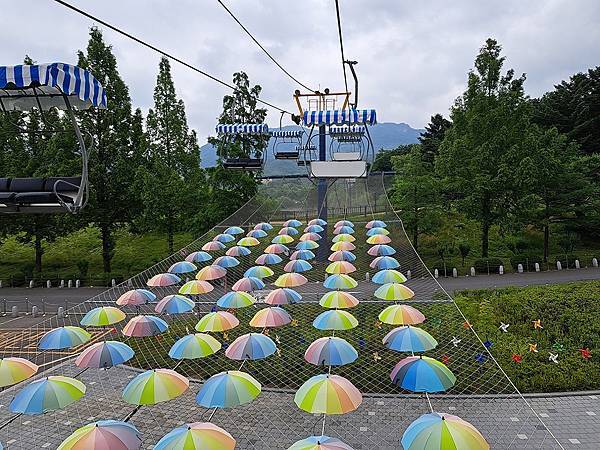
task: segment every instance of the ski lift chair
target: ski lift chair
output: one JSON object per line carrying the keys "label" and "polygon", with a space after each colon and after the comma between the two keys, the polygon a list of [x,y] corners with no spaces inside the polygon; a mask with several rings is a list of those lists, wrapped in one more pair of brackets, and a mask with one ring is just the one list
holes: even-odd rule
{"label": "ski lift chair", "polygon": [[358,161],[363,159],[365,155],[365,145],[364,141],[365,131],[365,126],[352,126],[345,125],[341,126],[331,126],[329,130],[330,139],[330,152],[332,161]]}
{"label": "ski lift chair", "polygon": [[[247,135],[259,135],[270,136],[267,124],[217,124],[216,131],[221,138],[227,143],[234,142],[236,137]],[[224,168],[232,170],[242,170],[257,171],[262,169],[264,165],[265,152],[259,157],[256,152],[249,154],[249,157],[226,157],[222,162]]]}
{"label": "ski lift chair", "polygon": [[271,137],[275,138],[273,146],[273,152],[275,159],[282,160],[295,160],[299,159],[300,149],[302,146],[302,138],[305,131],[299,130],[281,130],[271,131]]}

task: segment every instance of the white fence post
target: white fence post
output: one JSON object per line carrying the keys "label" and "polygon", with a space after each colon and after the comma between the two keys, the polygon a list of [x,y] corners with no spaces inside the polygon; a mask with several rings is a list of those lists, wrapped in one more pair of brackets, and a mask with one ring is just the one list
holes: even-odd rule
{"label": "white fence post", "polygon": [[51,281],[49,280],[47,280],[46,284],[47,288],[51,288],[52,286]]}
{"label": "white fence post", "polygon": [[535,270],[536,272],[540,272],[540,267],[539,263],[536,262],[535,265]]}
{"label": "white fence post", "polygon": [[575,267],[576,269],[580,269],[580,262],[577,258],[575,261]]}
{"label": "white fence post", "polygon": [[523,273],[523,266],[522,264],[518,264],[517,268],[518,272],[519,273]]}
{"label": "white fence post", "polygon": [[474,267],[471,267],[470,270],[471,277],[472,275],[473,277],[476,276],[476,271]]}
{"label": "white fence post", "polygon": [[458,276],[457,268],[453,268],[452,273],[453,278],[457,278]]}
{"label": "white fence post", "polygon": [[76,288],[79,288],[80,286],[80,281],[81,280],[77,279],[75,285]]}
{"label": "white fence post", "polygon": [[592,265],[594,268],[598,268],[598,260],[597,258],[593,258],[592,261]]}
{"label": "white fence post", "polygon": [[557,261],[556,264],[557,270],[562,270],[562,265],[560,261]]}
{"label": "white fence post", "polygon": [[437,268],[435,269],[434,270],[434,276],[436,279],[439,278],[439,272]]}
{"label": "white fence post", "polygon": [[34,288],[34,282],[35,281],[31,280],[30,279],[29,288]]}
{"label": "white fence post", "polygon": [[501,265],[499,267],[499,274],[502,275],[504,274],[504,267],[505,266]]}

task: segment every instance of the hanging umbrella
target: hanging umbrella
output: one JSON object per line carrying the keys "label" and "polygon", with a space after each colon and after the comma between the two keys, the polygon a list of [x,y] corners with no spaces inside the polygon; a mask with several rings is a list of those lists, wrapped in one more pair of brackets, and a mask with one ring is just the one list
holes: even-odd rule
{"label": "hanging umbrella", "polygon": [[211,241],[204,244],[201,249],[204,251],[217,251],[225,249],[227,247],[222,242],[216,241]]}
{"label": "hanging umbrella", "polygon": [[184,393],[189,388],[189,380],[173,370],[159,368],[146,371],[138,375],[129,382],[122,393],[122,399],[131,404],[138,405],[152,405],[174,399]]}
{"label": "hanging umbrella", "polygon": [[216,258],[214,262],[214,265],[219,266],[226,269],[232,267],[234,267],[240,264],[240,263],[235,257],[231,256],[221,256],[217,258]]}
{"label": "hanging umbrella", "polygon": [[201,269],[196,275],[196,280],[201,280],[206,281],[215,280],[223,277],[227,274],[227,270],[223,267],[219,265],[213,264],[214,265],[207,266]]}
{"label": "hanging umbrella", "polygon": [[287,450],[354,450],[349,446],[338,439],[322,435],[323,436],[311,436],[296,442]]}
{"label": "hanging umbrella", "polygon": [[289,235],[286,234],[282,235],[277,235],[270,241],[274,244],[288,244],[293,242],[294,238]]}
{"label": "hanging umbrella", "polygon": [[334,242],[355,242],[356,240],[356,238],[350,234],[345,234],[341,233],[343,234],[338,234],[331,240]]}
{"label": "hanging umbrella", "polygon": [[389,235],[390,233],[386,228],[380,227],[375,227],[370,229],[369,229],[366,234],[369,237],[377,235]]}
{"label": "hanging umbrella", "polygon": [[178,274],[183,274],[193,272],[197,270],[197,266],[192,262],[186,261],[182,261],[180,262],[175,263],[168,268],[168,272]]}
{"label": "hanging umbrella", "polygon": [[312,251],[308,250],[296,250],[291,254],[290,259],[291,260],[311,260],[315,258],[315,254]]}
{"label": "hanging umbrella", "polygon": [[134,357],[134,351],[127,344],[117,341],[102,341],[94,344],[86,348],[75,360],[75,365],[82,368],[108,368],[125,362]]}
{"label": "hanging umbrella", "polygon": [[264,253],[278,254],[285,253],[283,254],[288,254],[289,252],[289,248],[282,244],[271,244],[265,248]]}
{"label": "hanging umbrella", "polygon": [[100,306],[102,307],[97,307],[87,312],[80,322],[81,326],[94,326],[99,327],[111,325],[119,322],[125,319],[126,315],[118,308],[110,306]]}
{"label": "hanging umbrella", "polygon": [[230,248],[226,251],[226,255],[229,256],[235,257],[246,256],[250,254],[251,254],[251,250],[246,247],[239,246],[235,246]]}
{"label": "hanging umbrella", "polygon": [[189,254],[185,259],[188,262],[195,263],[199,263],[208,261],[212,259],[212,256],[208,253],[204,251],[197,251]]}
{"label": "hanging umbrella", "polygon": [[432,412],[421,416],[409,425],[402,436],[401,443],[404,450],[428,450],[451,449],[488,450],[490,446],[478,430],[471,424],[456,416],[443,413]]}
{"label": "hanging umbrella", "polygon": [[353,244],[354,243],[341,241],[342,242],[337,242],[332,245],[330,249],[334,252],[341,251],[354,251],[357,247]]}
{"label": "hanging umbrella", "polygon": [[352,234],[355,232],[354,228],[353,228],[349,226],[339,226],[341,227],[336,227],[333,232],[334,235],[345,234]]}
{"label": "hanging umbrella", "polygon": [[183,285],[179,290],[179,294],[188,295],[199,295],[211,292],[214,288],[209,282],[202,280],[191,280]]}
{"label": "hanging umbrella", "polygon": [[238,279],[234,284],[231,289],[234,291],[240,291],[251,292],[256,290],[260,290],[265,288],[265,284],[260,278],[252,277],[245,277]]}
{"label": "hanging umbrella", "polygon": [[50,376],[33,381],[18,392],[10,404],[9,409],[12,413],[18,413],[28,415],[37,415],[63,408],[80,399],[86,393],[86,386],[80,381],[73,378],[62,376]]}
{"label": "hanging umbrella", "polygon": [[413,325],[421,323],[425,321],[425,316],[420,311],[413,307],[408,305],[390,305],[381,312],[378,317],[381,322],[392,325]]}
{"label": "hanging umbrella", "polygon": [[211,423],[205,422],[196,422],[194,423],[186,424],[176,428],[161,438],[153,448],[155,450],[233,450],[236,445],[235,439],[227,432],[221,428]]}
{"label": "hanging umbrella", "polygon": [[208,408],[225,408],[238,406],[250,402],[259,395],[261,391],[261,387],[260,383],[247,373],[234,370],[213,374],[202,386],[195,399],[199,405]]}
{"label": "hanging umbrella", "polygon": [[396,270],[390,269],[385,269],[380,271],[373,275],[372,280],[376,284],[399,283],[403,283],[407,281],[407,278],[400,272]]}
{"label": "hanging umbrella", "polygon": [[241,227],[237,226],[233,226],[229,227],[223,232],[230,235],[236,235],[243,234],[244,232],[244,231]]}
{"label": "hanging umbrella", "polygon": [[264,238],[264,237],[268,236],[268,233],[266,231],[260,230],[250,230],[246,235],[246,237],[250,237],[258,239]]}
{"label": "hanging umbrella", "polygon": [[316,225],[311,225],[307,226],[304,230],[305,233],[320,233],[324,231],[324,229],[322,226],[315,224]]}
{"label": "hanging umbrella", "polygon": [[352,295],[348,293],[341,291],[337,290],[335,291],[328,292],[322,296],[319,302],[320,306],[331,309],[338,308],[342,309],[356,307],[360,302]]}
{"label": "hanging umbrella", "polygon": [[413,291],[409,288],[402,284],[398,283],[386,283],[379,287],[374,293],[375,297],[385,300],[407,300],[411,298],[415,295]]}
{"label": "hanging umbrella", "polygon": [[126,292],[119,297],[116,301],[116,304],[122,306],[136,306],[151,302],[156,299],[156,295],[147,290],[143,289],[135,289]]}
{"label": "hanging umbrella", "polygon": [[434,349],[438,343],[428,332],[417,327],[406,325],[391,330],[383,339],[383,344],[389,349],[401,352],[423,352]]}
{"label": "hanging umbrella", "polygon": [[283,227],[279,232],[278,234],[281,235],[287,235],[294,236],[298,234],[299,234],[299,232],[296,228],[292,227]]}
{"label": "hanging umbrella", "polygon": [[336,222],[334,226],[334,228],[338,228],[344,226],[354,228],[354,224],[351,221],[347,220],[341,220],[337,222]]}
{"label": "hanging umbrella", "polygon": [[304,359],[310,363],[319,366],[340,366],[354,362],[358,358],[358,354],[354,347],[345,340],[338,337],[323,337],[312,342],[305,352]]}
{"label": "hanging umbrella", "polygon": [[217,234],[213,239],[213,241],[223,243],[223,244],[231,242],[235,240],[235,237],[229,234]]}
{"label": "hanging umbrella", "polygon": [[176,275],[172,273],[161,273],[163,274],[158,274],[147,280],[147,285],[151,287],[166,287],[171,286],[177,284],[181,282],[181,278]]}
{"label": "hanging umbrella", "polygon": [[291,322],[291,317],[287,311],[279,307],[269,307],[259,310],[253,317],[249,323],[250,326],[260,328],[272,328],[286,325]]}
{"label": "hanging umbrella", "polygon": [[392,247],[388,245],[382,244],[376,244],[378,245],[374,245],[367,251],[368,255],[373,256],[390,256],[396,253],[396,250]]}
{"label": "hanging umbrella", "polygon": [[381,234],[380,234],[369,237],[366,242],[371,245],[378,244],[388,244],[392,241],[389,237],[389,236]]}
{"label": "hanging umbrella", "polygon": [[381,256],[376,258],[370,263],[370,267],[374,269],[380,270],[385,269],[393,269],[401,267],[396,259],[392,257],[388,256]]}
{"label": "hanging umbrella", "polygon": [[56,450],[136,450],[140,449],[142,442],[139,432],[135,426],[129,423],[115,420],[102,420],[91,423],[79,428],[63,441]]}
{"label": "hanging umbrella", "polygon": [[289,219],[283,223],[283,227],[294,227],[294,228],[302,226],[302,222],[296,219]]}
{"label": "hanging umbrella", "polygon": [[38,372],[38,365],[23,358],[15,357],[0,358],[0,388],[2,388],[16,384],[29,378]]}
{"label": "hanging umbrella", "polygon": [[284,272],[289,272],[300,273],[308,271],[312,269],[312,265],[308,262],[304,260],[298,259],[300,260],[292,260],[287,263],[284,267]]}
{"label": "hanging umbrella", "polygon": [[298,239],[301,241],[318,241],[322,239],[322,237],[317,233],[313,232],[309,232],[304,234]]}
{"label": "hanging umbrella", "polygon": [[369,229],[376,228],[386,228],[387,226],[385,222],[380,220],[370,220],[365,226],[365,228]]}
{"label": "hanging umbrella", "polygon": [[348,274],[352,273],[356,271],[356,267],[350,262],[344,261],[338,261],[330,263],[327,267],[325,271],[329,274]]}
{"label": "hanging umbrella", "polygon": [[296,273],[286,273],[279,276],[273,284],[278,287],[286,287],[291,288],[300,286],[305,284],[309,281],[302,274]]}
{"label": "hanging umbrella", "polygon": [[193,311],[195,304],[192,300],[185,296],[175,294],[177,295],[170,295],[166,296],[157,303],[155,307],[155,312],[160,314],[164,313],[171,314],[180,314]]}
{"label": "hanging umbrella", "polygon": [[267,232],[273,229],[273,227],[270,223],[262,222],[255,225],[254,229],[259,230],[267,231]]}
{"label": "hanging umbrella", "polygon": [[358,325],[357,319],[350,313],[344,310],[329,310],[320,314],[314,319],[313,324],[314,327],[321,330],[346,330],[354,328]]}
{"label": "hanging umbrella", "polygon": [[241,239],[237,242],[238,247],[239,246],[248,247],[256,246],[260,244],[260,242],[254,237],[245,237]]}
{"label": "hanging umbrella", "polygon": [[244,277],[253,277],[261,279],[269,277],[274,275],[273,270],[268,267],[264,266],[253,266],[245,271]]}
{"label": "hanging umbrella", "polygon": [[200,332],[223,332],[234,328],[240,324],[239,320],[232,314],[226,311],[215,311],[207,314],[201,317],[198,323],[196,324],[195,329]]}
{"label": "hanging umbrella", "polygon": [[311,220],[310,220],[307,225],[316,225],[323,226],[327,225],[327,222],[324,220],[320,218],[316,218]]}
{"label": "hanging umbrella", "polygon": [[348,380],[338,375],[325,374],[321,374],[312,377],[303,384],[298,390],[295,395],[294,400],[297,406],[304,411],[314,414],[344,414],[356,410],[362,402],[362,395],[354,385]]}
{"label": "hanging umbrella", "polygon": [[221,349],[221,343],[212,336],[204,333],[188,334],[175,342],[169,351],[168,354],[171,358],[179,360],[184,359],[194,359],[207,357],[215,353]]}
{"label": "hanging umbrella", "polygon": [[299,302],[302,298],[302,296],[294,290],[289,288],[279,288],[274,290],[270,291],[266,298],[264,299],[264,303],[272,305],[280,305],[291,304]]}
{"label": "hanging umbrella", "polygon": [[132,318],[124,327],[122,331],[123,335],[131,337],[141,337],[152,336],[160,334],[167,330],[168,324],[163,320],[155,316],[149,315],[139,315]]}
{"label": "hanging umbrella", "polygon": [[344,261],[353,262],[356,260],[356,256],[352,253],[349,251],[339,250],[341,251],[336,251],[331,254],[328,258],[328,260],[332,262],[337,261]]}
{"label": "hanging umbrella", "polygon": [[441,362],[435,359],[424,356],[411,356],[400,360],[393,369],[390,376],[393,383],[406,390],[414,392],[424,392],[433,393],[445,391],[453,386],[456,382],[456,378],[452,372]]}
{"label": "hanging umbrella", "polygon": [[295,247],[296,250],[313,250],[319,247],[319,245],[317,242],[308,240],[310,241],[303,241],[298,243]]}
{"label": "hanging umbrella", "polygon": [[274,265],[282,262],[283,261],[281,257],[279,255],[275,254],[269,254],[265,253],[260,255],[256,258],[255,263],[259,265]]}
{"label": "hanging umbrella", "polygon": [[73,326],[65,326],[56,328],[45,333],[41,338],[37,347],[43,350],[56,350],[76,347],[86,343],[91,339],[91,334],[79,327]]}
{"label": "hanging umbrella", "polygon": [[263,359],[275,353],[277,349],[274,341],[269,337],[260,333],[250,333],[239,336],[228,346],[224,354],[229,358],[235,360],[246,360],[244,359],[254,360]]}
{"label": "hanging umbrella", "polygon": [[351,276],[344,274],[334,274],[327,277],[323,284],[324,287],[328,289],[341,289],[345,290],[354,288],[358,286],[358,283]]}
{"label": "hanging umbrella", "polygon": [[234,309],[247,307],[252,305],[257,301],[254,297],[248,293],[243,291],[231,291],[222,296],[217,302],[217,306],[225,309],[230,308]]}

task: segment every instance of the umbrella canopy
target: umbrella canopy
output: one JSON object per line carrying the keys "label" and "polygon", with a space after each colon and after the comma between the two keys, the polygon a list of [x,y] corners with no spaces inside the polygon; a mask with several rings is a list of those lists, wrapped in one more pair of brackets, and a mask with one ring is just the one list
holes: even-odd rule
{"label": "umbrella canopy", "polygon": [[56,350],[76,347],[85,343],[91,339],[91,334],[79,327],[73,326],[65,326],[56,328],[45,333],[41,338],[37,347],[43,350]]}
{"label": "umbrella canopy", "polygon": [[296,260],[292,260],[287,263],[284,267],[284,272],[289,272],[300,273],[308,271],[312,269],[312,265],[307,261],[300,259]]}
{"label": "umbrella canopy", "polygon": [[338,234],[331,240],[334,242],[355,242],[356,240],[356,238],[350,234]]}
{"label": "umbrella canopy", "polygon": [[295,395],[294,400],[297,406],[304,411],[315,414],[344,414],[356,410],[362,402],[362,395],[354,385],[347,379],[337,375],[325,374],[321,374],[312,377],[303,384],[298,390]]}
{"label": "umbrella canopy", "polygon": [[345,234],[352,234],[355,232],[354,228],[353,228],[349,226],[339,226],[341,227],[336,227],[333,232],[334,235]]}
{"label": "umbrella canopy", "polygon": [[366,234],[370,237],[372,236],[379,235],[389,235],[390,233],[386,228],[380,227],[376,227],[369,229]]}
{"label": "umbrella canopy", "polygon": [[331,254],[328,258],[328,260],[332,262],[337,261],[345,261],[352,262],[356,260],[356,256],[352,253],[349,251],[339,250],[341,251],[336,251]]}
{"label": "umbrella canopy", "polygon": [[181,278],[175,274],[171,273],[161,273],[163,274],[158,274],[147,280],[147,285],[151,287],[164,287],[171,286],[177,284],[181,282]]}
{"label": "umbrella canopy", "polygon": [[102,341],[94,344],[85,349],[75,360],[75,365],[82,368],[108,368],[125,362],[134,357],[134,351],[127,344],[117,341]]}
{"label": "umbrella canopy", "polygon": [[336,261],[331,263],[327,266],[326,271],[329,274],[348,274],[352,273],[356,271],[356,267],[350,262],[346,261]]}
{"label": "umbrella canopy", "polygon": [[319,302],[320,306],[327,308],[333,309],[338,308],[342,309],[356,307],[360,302],[351,294],[341,291],[337,290],[335,291],[328,292],[322,296]]}
{"label": "umbrella canopy", "polygon": [[214,288],[209,282],[202,280],[191,280],[183,285],[179,290],[179,294],[188,295],[199,295],[211,292]]}
{"label": "umbrella canopy", "polygon": [[252,277],[244,277],[237,280],[234,284],[231,289],[234,291],[239,291],[252,292],[252,291],[264,289],[265,284],[260,278]]}
{"label": "umbrella canopy", "polygon": [[256,246],[260,244],[260,243],[257,238],[253,237],[244,237],[237,242],[237,246],[250,247]]}
{"label": "umbrella canopy", "polygon": [[270,223],[262,222],[257,224],[254,227],[255,230],[260,230],[267,231],[267,232],[273,229],[273,227]]}
{"label": "umbrella canopy", "polygon": [[243,234],[244,232],[244,231],[241,227],[237,226],[233,226],[229,227],[223,232],[230,235],[236,235]]}
{"label": "umbrella canopy", "polygon": [[248,293],[243,291],[232,291],[223,295],[217,302],[217,306],[227,309],[232,308],[234,309],[247,307],[252,305],[257,301],[254,297]]}
{"label": "umbrella canopy", "polygon": [[423,352],[434,349],[438,343],[428,332],[417,327],[408,325],[404,325],[390,331],[383,339],[383,344],[389,349],[401,352]]}
{"label": "umbrella canopy", "polygon": [[294,228],[302,226],[302,222],[296,219],[290,219],[286,221],[283,224],[284,227],[294,227]]}
{"label": "umbrella canopy", "polygon": [[315,254],[312,251],[308,250],[296,250],[291,254],[290,259],[291,260],[311,260],[315,258]]}
{"label": "umbrella canopy", "polygon": [[269,337],[260,333],[249,333],[240,336],[233,341],[228,347],[225,352],[225,355],[229,358],[235,360],[243,360],[247,359],[252,360],[256,360],[265,358],[275,353],[277,349],[274,341]]}
{"label": "umbrella canopy", "polygon": [[380,234],[369,237],[366,242],[371,245],[378,244],[388,244],[392,241],[390,237],[386,235]]}
{"label": "umbrella canopy", "polygon": [[264,299],[264,303],[271,305],[280,305],[291,304],[299,302],[303,298],[300,294],[294,290],[289,288],[279,288],[274,290],[270,291],[266,298]]}
{"label": "umbrella canopy", "polygon": [[287,273],[279,276],[273,284],[279,287],[286,287],[291,288],[300,286],[305,284],[309,281],[302,274],[296,273]]}
{"label": "umbrella canopy", "polygon": [[286,254],[289,253],[289,248],[282,244],[271,244],[265,248],[264,253],[278,254],[282,254],[282,253]]}
{"label": "umbrella canopy", "polygon": [[134,425],[125,422],[113,420],[103,420],[91,423],[79,428],[63,441],[56,450],[136,450],[140,449],[142,442],[140,433]]}
{"label": "umbrella canopy", "polygon": [[80,322],[81,326],[96,326],[98,327],[111,325],[120,322],[126,318],[126,314],[116,307],[108,306],[100,306],[102,307],[97,307],[87,312]]}
{"label": "umbrella canopy", "polygon": [[293,242],[294,238],[290,235],[285,234],[283,235],[278,235],[274,237],[271,241],[272,243],[277,244],[288,244]]}
{"label": "umbrella canopy", "polygon": [[208,253],[204,251],[197,251],[189,254],[185,259],[187,262],[198,263],[204,262],[208,261],[212,259],[212,256]]}
{"label": "umbrella canopy", "polygon": [[330,249],[334,252],[341,251],[353,251],[357,248],[356,247],[353,243],[349,242],[341,241],[333,244]]}
{"label": "umbrella canopy", "polygon": [[175,342],[169,351],[168,354],[171,358],[179,360],[184,359],[194,359],[207,357],[215,353],[221,349],[221,343],[212,336],[204,333],[188,334]]}
{"label": "umbrella canopy", "polygon": [[216,241],[211,241],[204,244],[201,249],[206,252],[211,251],[216,251],[223,250],[226,246],[222,242]]}
{"label": "umbrella canopy", "polygon": [[223,267],[219,265],[213,264],[214,265],[207,266],[201,269],[196,275],[196,279],[206,281],[215,280],[223,277],[227,274],[227,270]]}
{"label": "umbrella canopy", "polygon": [[160,439],[157,444],[152,448],[155,450],[233,450],[236,445],[235,439],[227,432],[221,428],[211,423],[205,422],[198,422],[194,423],[186,424],[176,428]]}
{"label": "umbrella canopy", "polygon": [[408,305],[390,305],[381,312],[378,317],[381,322],[392,325],[412,325],[421,323],[425,321],[425,316],[420,311],[413,307]]}
{"label": "umbrella canopy", "polygon": [[234,241],[235,239],[235,237],[229,234],[217,234],[213,239],[213,241],[224,243],[228,243]]}
{"label": "umbrella canopy", "polygon": [[256,258],[255,263],[261,265],[274,265],[282,262],[283,261],[281,257],[279,255],[275,254],[269,254],[265,253],[260,255]]}
{"label": "umbrella canopy", "polygon": [[373,282],[378,284],[397,283],[403,283],[407,281],[407,278],[400,272],[396,270],[390,269],[385,269],[380,271],[373,275],[372,280]]}
{"label": "umbrella canopy", "polygon": [[313,250],[319,247],[319,245],[317,242],[309,240],[310,241],[303,241],[298,243],[295,247],[296,250]]}
{"label": "umbrella canopy", "polygon": [[250,230],[246,235],[246,237],[252,237],[258,239],[266,237],[268,234],[266,231],[262,230]]}
{"label": "umbrella canopy", "polygon": [[320,233],[324,231],[324,229],[321,225],[313,224],[315,225],[310,225],[305,228],[304,231],[306,233]]}
{"label": "umbrella canopy", "polygon": [[388,226],[387,225],[384,221],[380,220],[370,220],[365,226],[365,228],[369,229],[376,228],[385,228]]}
{"label": "umbrella canopy", "polygon": [[390,377],[393,383],[404,389],[414,392],[425,392],[432,393],[445,391],[455,384],[456,378],[452,372],[441,362],[435,359],[424,356],[412,356],[403,359],[395,365],[391,373]]}
{"label": "umbrella canopy", "polygon": [[334,274],[327,277],[323,284],[324,287],[328,289],[351,289],[357,287],[358,283],[351,276],[344,274]]}
{"label": "umbrella canopy", "polygon": [[60,409],[65,407],[79,399],[86,393],[86,387],[82,382],[73,378],[62,376],[50,376],[33,381],[18,392],[10,404],[9,410],[14,413],[19,413],[27,415],[36,415]]}
{"label": "umbrella canopy", "polygon": [[312,342],[305,352],[305,360],[310,363],[319,366],[340,366],[354,362],[358,358],[358,354],[354,347],[344,339],[337,337],[323,337]]}
{"label": "umbrella canopy", "polygon": [[226,255],[235,257],[246,256],[250,254],[251,254],[251,250],[246,247],[239,246],[235,246],[230,248],[226,251]]}
{"label": "umbrella canopy", "polygon": [[299,232],[296,228],[292,227],[283,227],[279,232],[278,234],[281,235],[287,235],[294,236],[298,234],[299,234]]}
{"label": "umbrella canopy", "polygon": [[327,225],[327,222],[324,220],[320,218],[316,218],[311,220],[306,224],[309,225],[316,225],[323,226]]}
{"label": "umbrella canopy", "polygon": [[156,299],[156,295],[147,290],[143,289],[135,289],[126,292],[119,297],[116,301],[116,304],[122,306],[135,306],[144,304],[150,302],[154,301]]}
{"label": "umbrella canopy", "polygon": [[261,279],[269,277],[274,275],[274,271],[268,267],[264,266],[253,266],[245,271],[244,277],[253,277]]}
{"label": "umbrella canopy", "polygon": [[197,331],[204,332],[223,332],[234,328],[240,324],[239,320],[232,314],[226,311],[215,311],[207,314],[201,317],[195,328]]}
{"label": "umbrella canopy", "polygon": [[342,310],[329,310],[320,314],[314,319],[313,324],[314,327],[321,330],[346,330],[354,328],[358,325],[358,321],[353,315],[346,311]]}
{"label": "umbrella canopy", "polygon": [[354,450],[349,446],[338,439],[322,435],[323,436],[311,436],[296,442],[287,450]]}
{"label": "umbrella canopy", "polygon": [[375,297],[385,300],[407,300],[414,297],[415,293],[409,288],[402,284],[398,283],[386,283],[379,287],[374,293]]}
{"label": "umbrella canopy", "polygon": [[272,328],[286,325],[291,322],[291,317],[287,311],[279,307],[267,307],[269,308],[264,308],[255,313],[255,314],[249,323],[250,326],[260,328]]}
{"label": "umbrella canopy", "polygon": [[298,239],[301,241],[318,241],[322,239],[322,237],[317,233],[313,232],[309,232],[304,234]]}
{"label": "umbrella canopy", "polygon": [[159,368],[146,371],[138,375],[129,382],[122,393],[122,397],[126,402],[136,405],[150,405],[174,399],[184,393],[189,388],[189,380],[185,377],[170,369],[161,369]]}
{"label": "umbrella canopy", "polygon": [[168,268],[168,272],[178,274],[183,274],[193,272],[197,270],[197,266],[192,262],[186,261],[182,261],[180,262],[175,263]]}
{"label": "umbrella canopy", "polygon": [[122,332],[125,336],[134,337],[141,337],[152,336],[160,334],[167,330],[168,324],[163,320],[155,316],[149,315],[139,315],[132,318],[123,328]]}
{"label": "umbrella canopy", "polygon": [[161,299],[155,306],[155,312],[160,314],[164,313],[171,314],[180,314],[188,312],[193,311],[195,304],[191,299],[182,295],[168,295]]}
{"label": "umbrella canopy", "polygon": [[396,250],[392,247],[388,245],[382,244],[376,244],[378,245],[374,245],[366,252],[371,256],[390,256],[396,253]]}
{"label": "umbrella canopy", "polygon": [[341,220],[337,222],[336,222],[334,226],[334,228],[338,228],[344,226],[354,228],[354,224],[351,221],[347,220]]}
{"label": "umbrella canopy", "polygon": [[471,424],[456,416],[443,413],[432,412],[421,416],[409,425],[402,437],[401,441],[402,447],[406,450],[428,450],[451,449],[488,450],[490,447],[484,438],[476,428]]}
{"label": "umbrella canopy", "polygon": [[250,402],[259,395],[261,391],[261,387],[260,383],[247,373],[239,371],[233,370],[216,374],[209,378],[202,386],[195,399],[199,405],[208,408],[225,408],[238,406]]}
{"label": "umbrella canopy", "polygon": [[226,256],[221,256],[215,259],[214,264],[214,265],[219,266],[226,269],[227,268],[234,267],[240,264],[240,263],[235,257],[224,255]]}
{"label": "umbrella canopy", "polygon": [[23,358],[15,357],[8,357],[0,359],[0,388],[2,388],[16,384],[29,378],[38,372],[38,366],[35,364]]}
{"label": "umbrella canopy", "polygon": [[388,256],[381,256],[376,258],[370,263],[370,267],[378,270],[387,269],[393,269],[401,267],[399,263],[395,258]]}

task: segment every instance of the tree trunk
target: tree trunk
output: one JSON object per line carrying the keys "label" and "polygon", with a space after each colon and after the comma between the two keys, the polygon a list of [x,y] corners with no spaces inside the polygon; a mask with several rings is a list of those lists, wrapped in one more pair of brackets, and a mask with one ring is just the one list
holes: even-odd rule
{"label": "tree trunk", "polygon": [[545,213],[544,232],[543,255],[543,260],[546,264],[548,262],[549,250],[549,217],[548,210],[549,208],[547,203],[545,206]]}
{"label": "tree trunk", "polygon": [[482,228],[481,239],[482,257],[487,258],[489,251],[489,230],[491,225],[490,210],[490,203],[489,194],[485,193],[482,199]]}
{"label": "tree trunk", "polygon": [[37,234],[36,233],[34,242],[35,254],[35,270],[38,274],[41,273],[42,269],[42,258],[44,251],[42,245],[42,238]]}
{"label": "tree trunk", "polygon": [[112,248],[112,239],[110,227],[106,224],[102,224],[101,227],[102,252],[103,262],[103,269],[104,273],[111,273]]}

